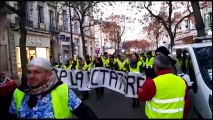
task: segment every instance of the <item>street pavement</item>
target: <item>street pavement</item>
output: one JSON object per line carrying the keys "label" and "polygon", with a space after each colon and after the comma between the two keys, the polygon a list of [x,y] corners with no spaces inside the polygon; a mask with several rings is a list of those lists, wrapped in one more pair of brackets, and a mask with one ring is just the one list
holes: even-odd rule
{"label": "street pavement", "polygon": [[[130,119],[130,118],[135,119],[146,119],[144,109],[145,102],[140,102],[140,107],[134,108],[132,108],[132,98],[125,97],[125,95],[109,89],[108,88],[104,88],[104,97],[98,100],[96,98],[96,93],[94,89],[89,91],[89,94],[90,96],[88,100],[82,101],[86,104],[95,112],[99,119],[111,119],[115,118]],[[81,98],[82,97],[80,92],[76,90],[72,90]],[[76,118],[76,116],[73,117]]]}
{"label": "street pavement", "polygon": [[[104,88],[104,97],[99,100],[96,99],[96,95],[95,90],[90,90],[89,93],[90,96],[88,100],[82,101],[86,104],[95,112],[99,119],[111,119],[115,118],[119,119],[147,119],[145,113],[145,102],[140,101],[140,107],[136,108],[132,108],[132,99],[127,97],[124,95],[115,91],[111,90],[107,88]],[[190,110],[189,119],[199,119],[196,113],[193,109]],[[78,90],[74,89],[73,90],[76,94],[78,96],[81,98],[82,98],[81,94]],[[74,116],[72,117],[76,118],[78,117]]]}
{"label": "street pavement", "polygon": [[[134,108],[132,108],[132,98],[126,97],[122,94],[115,91],[111,90],[107,88],[104,88],[104,97],[98,100],[96,98],[96,93],[94,89],[90,90],[89,93],[90,96],[88,100],[82,101],[86,104],[95,112],[99,119],[105,119],[103,118],[110,119],[116,118],[119,119],[119,118],[126,119],[146,119],[145,110],[145,102],[140,101],[140,107]],[[189,117],[191,119],[198,119],[198,117],[196,113],[193,109],[191,109]],[[73,90],[76,94],[78,96],[81,98],[82,98],[81,94],[77,89],[73,89]],[[16,79],[17,86],[19,86],[21,82],[20,79]],[[73,118],[77,118],[74,114],[73,117]],[[5,104],[4,102],[3,104]],[[4,109],[3,111],[5,111]],[[1,113],[3,113],[2,111]],[[2,101],[1,102],[2,104]]]}

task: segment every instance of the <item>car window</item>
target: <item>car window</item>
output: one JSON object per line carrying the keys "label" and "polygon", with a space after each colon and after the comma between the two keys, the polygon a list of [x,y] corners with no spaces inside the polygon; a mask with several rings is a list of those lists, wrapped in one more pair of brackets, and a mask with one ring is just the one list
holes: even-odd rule
{"label": "car window", "polygon": [[199,68],[202,76],[204,80],[204,81],[209,88],[212,89],[212,46],[207,46],[209,47],[194,48],[195,53],[198,63]]}

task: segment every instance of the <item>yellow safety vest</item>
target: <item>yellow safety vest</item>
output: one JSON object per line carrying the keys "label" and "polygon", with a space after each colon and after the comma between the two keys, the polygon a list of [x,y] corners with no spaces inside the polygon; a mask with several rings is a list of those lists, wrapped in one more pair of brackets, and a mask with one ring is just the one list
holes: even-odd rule
{"label": "yellow safety vest", "polygon": [[153,79],[156,87],[156,93],[154,97],[150,100],[146,102],[145,108],[146,114],[147,115],[149,119],[156,118],[160,118],[160,119],[164,118],[169,119],[173,119],[177,118],[181,119],[183,118],[184,106],[185,102],[184,101],[186,86],[186,85],[183,79],[182,78],[171,73],[166,74],[162,75],[161,75]]}
{"label": "yellow safety vest", "polygon": [[[69,110],[68,101],[68,86],[67,84],[63,84],[59,86],[55,89],[51,91],[52,102],[54,115],[55,118],[58,119],[72,118],[72,114],[70,108]],[[18,115],[18,111],[21,105],[23,99],[25,95],[26,94],[18,89],[16,89],[14,93],[14,98],[16,106],[17,115]]]}
{"label": "yellow safety vest", "polygon": [[91,70],[94,66],[92,61],[88,66],[88,69],[86,70],[90,71],[91,71]]}
{"label": "yellow safety vest", "polygon": [[69,65],[68,67],[65,65],[63,65],[63,69],[67,70],[71,70],[72,65]]}
{"label": "yellow safety vest", "polygon": [[103,63],[103,67],[108,67],[109,65],[110,60],[109,57],[106,59],[102,57],[101,58],[101,59]]}
{"label": "yellow safety vest", "polygon": [[140,68],[141,62],[139,60],[137,63],[137,67],[135,68],[130,67],[130,72],[140,72]]}
{"label": "yellow safety vest", "polygon": [[[87,71],[89,66],[88,66],[86,62],[85,63],[82,69],[83,71]],[[79,64],[76,65],[76,70],[79,70]]]}
{"label": "yellow safety vest", "polygon": [[59,65],[55,65],[55,68],[59,68]]}
{"label": "yellow safety vest", "polygon": [[122,71],[126,71],[127,69],[125,66],[126,63],[127,65],[127,60],[125,60],[122,62],[118,59],[117,61],[119,69],[118,67],[118,69]]}
{"label": "yellow safety vest", "polygon": [[183,62],[180,58],[180,61],[177,57],[176,62],[177,66],[181,67],[182,66],[182,62]]}
{"label": "yellow safety vest", "polygon": [[114,58],[113,64],[115,64],[118,60],[118,58]]}
{"label": "yellow safety vest", "polygon": [[146,58],[146,67],[151,67],[152,68],[154,64],[154,57],[149,58],[151,59]]}

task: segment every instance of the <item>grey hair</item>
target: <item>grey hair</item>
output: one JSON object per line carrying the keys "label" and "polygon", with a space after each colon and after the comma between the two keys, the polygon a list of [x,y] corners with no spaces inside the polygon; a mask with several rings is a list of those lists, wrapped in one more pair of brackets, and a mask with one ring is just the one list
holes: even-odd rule
{"label": "grey hair", "polygon": [[171,62],[169,58],[167,56],[163,55],[158,55],[160,56],[156,56],[154,61],[154,65],[158,67],[157,68],[160,70],[162,70],[166,69],[171,68]]}

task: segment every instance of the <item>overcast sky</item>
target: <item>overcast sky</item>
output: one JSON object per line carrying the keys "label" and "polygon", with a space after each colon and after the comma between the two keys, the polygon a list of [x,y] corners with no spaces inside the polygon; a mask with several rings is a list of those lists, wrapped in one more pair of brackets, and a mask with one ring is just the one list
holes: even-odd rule
{"label": "overcast sky", "polygon": [[[103,15],[102,18],[103,20],[113,14],[115,15],[119,14],[123,15],[122,14],[132,18],[132,19],[136,18],[137,19],[141,19],[143,14],[148,11],[144,10],[142,11],[144,12],[138,12],[137,8],[131,8],[128,4],[129,1],[124,1],[122,2],[116,2],[116,7],[113,8],[113,6],[106,5],[98,7],[103,11]],[[122,37],[122,41],[127,40],[129,40],[140,39],[142,34],[141,34],[143,26],[145,26],[138,22],[138,20],[135,20],[131,23],[125,23],[126,28],[126,32],[125,33]],[[99,17],[96,19],[100,19],[101,15],[100,14],[96,16]],[[158,8],[160,7],[155,7]],[[158,3],[160,3],[159,1]],[[130,10],[127,10],[128,9]]]}
{"label": "overcast sky", "polygon": [[[128,10],[126,9],[131,7],[128,6],[128,2],[116,2],[116,7],[109,6],[105,5],[100,7],[103,12],[103,14],[102,19],[105,20],[105,18],[106,18],[113,14],[116,15],[122,14],[130,17],[133,19],[136,18],[140,18],[136,15],[134,14],[138,11],[136,11],[132,9],[133,10]],[[129,23],[125,22],[126,30],[126,31],[122,37],[122,41],[125,40],[133,40],[138,38],[138,33],[140,33],[142,26],[136,19],[134,22],[135,23]],[[98,15],[98,19],[100,19],[100,17],[102,16]]]}

